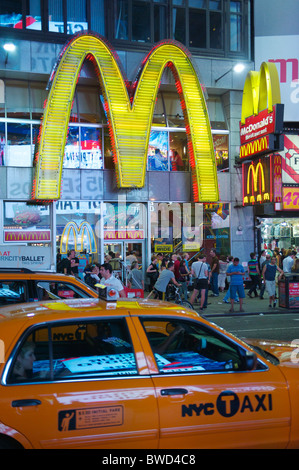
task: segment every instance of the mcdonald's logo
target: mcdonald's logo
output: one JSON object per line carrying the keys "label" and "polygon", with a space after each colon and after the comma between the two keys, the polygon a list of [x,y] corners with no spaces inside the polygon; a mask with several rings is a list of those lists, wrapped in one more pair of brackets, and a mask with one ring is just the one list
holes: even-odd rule
{"label": "mcdonald's logo", "polygon": [[96,69],[103,93],[116,171],[118,188],[139,188],[144,187],[148,146],[155,103],[162,74],[165,68],[169,67],[173,72],[185,119],[193,183],[194,201],[218,201],[219,197],[216,168],[210,124],[203,92],[189,53],[184,47],[175,41],[168,40],[157,44],[146,57],[142,64],[141,71],[132,87],[123,78],[116,56],[104,39],[94,34],[82,32],[73,38],[61,53],[57,65],[50,78],[50,89],[44,112],[35,159],[35,172],[33,182],[32,199],[38,201],[60,199],[62,167],[64,151],[73,97],[80,70],[85,59],[92,61]]}
{"label": "mcdonald's logo", "polygon": [[256,140],[252,142],[250,142],[240,147],[240,158],[243,158],[250,157],[257,154],[266,153],[269,149],[269,136],[265,136],[265,137]]}
{"label": "mcdonald's logo", "polygon": [[15,231],[7,230],[4,233],[4,241],[7,242],[11,241],[14,242],[31,242],[35,241],[40,242],[49,242],[51,239],[51,234],[50,230],[39,230],[35,231],[19,230]]}
{"label": "mcdonald's logo", "polygon": [[82,252],[85,248],[88,253],[97,253],[97,245],[94,233],[92,228],[88,222],[84,221],[78,226],[75,221],[70,221],[65,226],[61,237],[60,248],[61,254],[66,254],[68,250],[68,245],[72,239],[72,248],[74,247],[75,251]]}
{"label": "mcdonald's logo", "polygon": [[241,124],[245,124],[245,119],[250,116],[257,115],[263,110],[268,109],[268,112],[272,112],[274,104],[281,103],[279,77],[275,64],[268,62],[262,62],[259,72],[255,71],[250,71],[247,75],[244,86],[243,93],[241,119]]}
{"label": "mcdonald's logo", "polygon": [[[271,182],[272,174],[271,170],[272,162],[272,158],[268,157],[270,158],[264,160],[260,159],[257,164],[253,162],[242,165],[243,185],[243,205],[251,204],[268,202],[272,201],[272,180]],[[265,169],[266,171],[266,178],[265,175]]]}

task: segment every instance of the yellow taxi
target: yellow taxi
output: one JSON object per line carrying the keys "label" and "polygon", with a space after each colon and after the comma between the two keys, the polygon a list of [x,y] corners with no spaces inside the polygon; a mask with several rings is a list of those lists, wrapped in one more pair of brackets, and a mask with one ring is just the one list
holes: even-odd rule
{"label": "yellow taxi", "polygon": [[292,360],[282,361],[275,357],[275,350],[271,344],[271,354],[251,346],[201,317],[195,312],[170,303],[143,299],[121,299],[110,303],[99,299],[74,299],[70,300],[45,301],[0,308],[1,383],[0,388],[0,448],[53,449],[92,448],[105,449],[260,448],[299,448],[299,368]]}
{"label": "yellow taxi", "polygon": [[48,299],[64,299],[98,297],[98,293],[93,289],[79,279],[73,276],[48,272],[32,271],[28,269],[8,269],[0,268],[0,307],[19,303],[36,301]]}

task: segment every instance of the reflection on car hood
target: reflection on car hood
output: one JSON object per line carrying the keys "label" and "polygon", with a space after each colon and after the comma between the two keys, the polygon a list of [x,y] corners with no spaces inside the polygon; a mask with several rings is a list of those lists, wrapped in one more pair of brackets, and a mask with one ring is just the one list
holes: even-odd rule
{"label": "reflection on car hood", "polygon": [[[271,340],[253,339],[243,338],[243,340],[251,346],[260,348],[272,354],[278,358],[281,363],[286,362],[292,362],[296,361],[297,354],[295,353],[297,348],[299,353],[299,342],[298,343],[286,341]],[[298,355],[298,368],[299,366],[299,354]]]}

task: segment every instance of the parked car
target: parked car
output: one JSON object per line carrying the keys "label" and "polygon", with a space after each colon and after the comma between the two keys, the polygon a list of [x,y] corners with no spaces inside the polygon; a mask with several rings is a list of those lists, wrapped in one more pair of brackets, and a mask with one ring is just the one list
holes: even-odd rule
{"label": "parked car", "polygon": [[98,293],[83,282],[73,276],[66,275],[47,272],[35,272],[28,269],[0,269],[0,307],[17,303],[29,302],[41,300],[75,298],[98,297]]}
{"label": "parked car", "polygon": [[111,449],[254,448],[276,448],[299,447],[299,404],[298,400],[299,368],[288,359],[284,363],[275,357],[275,348],[271,345],[271,354],[261,350],[259,346],[257,351],[244,342],[201,317],[195,312],[171,303],[138,299],[122,299],[112,302],[93,299],[73,299],[69,300],[48,301],[4,307],[0,311],[0,332],[3,357],[0,366],[0,448],[84,448]]}

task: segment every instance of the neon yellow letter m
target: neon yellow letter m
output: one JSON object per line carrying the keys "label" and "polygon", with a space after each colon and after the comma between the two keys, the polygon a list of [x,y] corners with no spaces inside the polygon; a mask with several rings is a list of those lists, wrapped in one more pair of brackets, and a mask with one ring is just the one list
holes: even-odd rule
{"label": "neon yellow letter m", "polygon": [[51,85],[44,113],[35,160],[35,171],[32,200],[54,200],[60,198],[61,180],[64,152],[72,103],[76,85],[84,59],[92,60],[97,71],[105,102],[105,109],[107,114],[118,186],[122,188],[139,188],[144,186],[146,170],[148,146],[155,104],[162,74],[166,66],[170,67],[174,75],[184,114],[187,133],[189,154],[193,180],[194,201],[218,201],[218,187],[213,145],[209,120],[205,101],[199,80],[191,61],[190,54],[179,44],[173,41],[165,41],[155,46],[144,61],[138,79],[130,90],[120,70],[116,56],[103,39],[95,35],[83,33],[73,38],[60,54],[58,64],[52,75]]}

